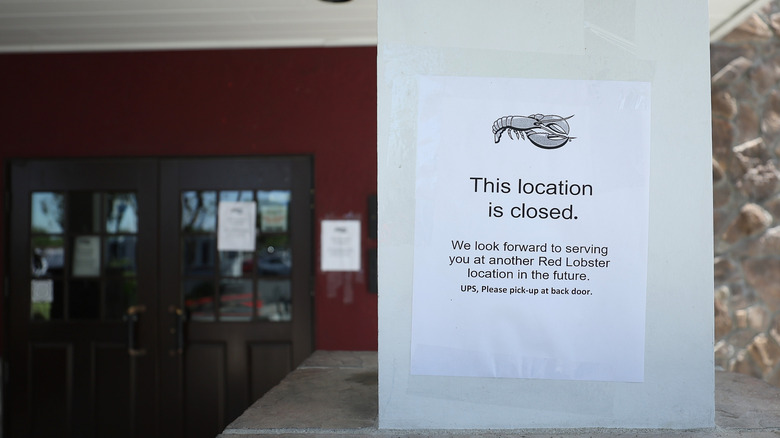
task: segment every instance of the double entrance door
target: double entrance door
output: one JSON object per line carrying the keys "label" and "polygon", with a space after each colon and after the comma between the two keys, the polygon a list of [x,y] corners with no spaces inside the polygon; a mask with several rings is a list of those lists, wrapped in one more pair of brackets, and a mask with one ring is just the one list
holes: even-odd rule
{"label": "double entrance door", "polygon": [[311,353],[312,347],[311,262],[311,161],[306,156],[261,158],[16,161],[10,164],[9,266],[7,361],[4,420],[8,437],[213,437]]}

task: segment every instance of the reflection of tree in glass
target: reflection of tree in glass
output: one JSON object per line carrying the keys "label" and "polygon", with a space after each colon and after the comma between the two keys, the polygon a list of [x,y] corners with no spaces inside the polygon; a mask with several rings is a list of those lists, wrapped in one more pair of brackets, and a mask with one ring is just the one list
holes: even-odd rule
{"label": "reflection of tree in glass", "polygon": [[106,238],[105,243],[105,267],[107,272],[119,273],[125,271],[134,272],[136,263],[136,238],[133,234],[129,236],[115,236]]}
{"label": "reflection of tree in glass", "polygon": [[244,202],[253,201],[253,191],[245,191],[229,190],[227,191],[220,191],[219,198],[220,196],[220,201],[231,201],[235,202],[239,201]]}
{"label": "reflection of tree in glass", "polygon": [[137,206],[136,195],[133,193],[116,193],[107,195],[107,202],[109,214],[107,220],[106,228],[108,232],[137,232]]}
{"label": "reflection of tree in glass", "polygon": [[42,192],[32,194],[32,220],[31,231],[34,233],[59,233],[63,232],[62,225],[65,209],[65,204],[64,197],[61,193]]}
{"label": "reflection of tree in glass", "polygon": [[191,191],[182,193],[182,230],[187,232],[213,230],[216,222],[216,192],[201,192]]}

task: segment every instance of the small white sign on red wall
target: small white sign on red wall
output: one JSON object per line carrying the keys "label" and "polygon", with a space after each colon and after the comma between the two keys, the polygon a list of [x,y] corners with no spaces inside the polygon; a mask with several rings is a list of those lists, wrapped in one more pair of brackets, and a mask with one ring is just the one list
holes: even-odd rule
{"label": "small white sign on red wall", "polygon": [[321,223],[321,271],[327,271],[355,272],[361,270],[361,226],[359,220],[346,219],[344,220],[323,220]]}

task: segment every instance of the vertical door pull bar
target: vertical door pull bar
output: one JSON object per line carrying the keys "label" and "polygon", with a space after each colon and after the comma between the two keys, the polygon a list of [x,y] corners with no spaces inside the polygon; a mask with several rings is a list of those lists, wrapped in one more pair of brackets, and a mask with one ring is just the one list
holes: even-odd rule
{"label": "vertical door pull bar", "polygon": [[128,307],[127,312],[124,318],[127,324],[128,354],[133,357],[146,355],[146,349],[139,349],[137,345],[137,325],[140,314],[146,312],[146,307],[143,305],[136,305]]}
{"label": "vertical door pull bar", "polygon": [[184,339],[183,327],[184,325],[184,313],[182,309],[177,307],[178,306],[170,305],[168,309],[170,313],[173,313],[175,317],[175,326],[171,329],[171,333],[176,336],[176,345],[175,349],[169,350],[169,355],[172,356],[183,355]]}

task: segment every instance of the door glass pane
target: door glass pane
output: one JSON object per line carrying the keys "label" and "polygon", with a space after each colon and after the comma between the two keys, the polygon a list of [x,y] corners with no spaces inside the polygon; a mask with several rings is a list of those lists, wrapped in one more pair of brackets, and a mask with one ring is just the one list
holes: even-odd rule
{"label": "door glass pane", "polygon": [[65,197],[63,193],[47,192],[37,192],[32,194],[31,205],[31,233],[43,233],[58,234],[64,232],[65,207]]}
{"label": "door glass pane", "polygon": [[188,279],[183,282],[184,292],[185,310],[189,320],[194,321],[216,321],[216,315],[214,305],[214,282],[209,279]]}
{"label": "door glass pane", "polygon": [[68,301],[69,317],[72,319],[99,319],[100,301],[100,280],[80,280],[70,280],[69,285]]}
{"label": "door glass pane", "polygon": [[215,236],[212,235],[208,236],[198,236],[186,237],[184,240],[183,254],[182,258],[184,271],[185,275],[213,275],[215,266],[216,240]]}
{"label": "door glass pane", "polygon": [[133,193],[110,193],[106,195],[106,233],[138,233],[138,216],[136,195]]}
{"label": "door glass pane", "polygon": [[288,229],[289,215],[290,191],[277,190],[275,191],[257,191],[258,213],[258,221],[261,233],[286,233]]}
{"label": "door glass pane", "polygon": [[31,281],[31,320],[37,321],[61,320],[63,316],[63,287],[61,280],[45,279],[35,279]]}
{"label": "door glass pane", "polygon": [[258,240],[257,249],[258,265],[258,274],[264,276],[285,276],[290,275],[292,264],[292,258],[291,251],[288,245],[289,239],[288,235],[284,234],[282,235],[262,235]]}
{"label": "door glass pane", "polygon": [[64,237],[55,235],[38,235],[32,237],[32,246],[31,250],[32,258],[31,264],[32,276],[38,277],[61,276],[63,272],[64,258]]}
{"label": "door glass pane", "polygon": [[106,280],[105,303],[104,302],[105,319],[116,320],[122,319],[129,307],[137,304],[137,281],[135,277],[121,276],[109,276]]}
{"label": "door glass pane", "polygon": [[104,261],[107,274],[118,274],[120,273],[131,274],[136,272],[136,242],[137,238],[134,236],[114,236],[105,238],[105,259]]}
{"label": "door glass pane", "polygon": [[181,223],[181,229],[186,232],[212,232],[216,230],[217,214],[217,197],[215,191],[187,191],[182,193]]}
{"label": "door glass pane", "polygon": [[253,191],[243,191],[231,190],[229,191],[221,191],[219,195],[219,201],[246,202],[253,201]]}
{"label": "door glass pane", "polygon": [[222,279],[220,282],[220,321],[247,321],[251,320],[253,313],[254,301],[252,283],[252,279]]}
{"label": "door glass pane", "polygon": [[220,275],[227,277],[239,277],[252,274],[252,259],[253,253],[245,251],[219,251],[220,263]]}
{"label": "door glass pane", "polygon": [[258,312],[261,320],[280,321],[291,321],[291,284],[289,279],[282,280],[270,279],[262,279],[258,281],[259,300],[258,305],[259,307]]}
{"label": "door glass pane", "polygon": [[65,193],[57,192],[34,192],[31,197],[31,224],[30,247],[31,262],[30,317],[32,321],[39,321],[62,320],[64,316],[64,289],[63,284],[65,257],[66,207],[67,197]]}
{"label": "door glass pane", "polygon": [[100,232],[101,217],[100,210],[100,194],[91,192],[69,192],[69,205],[67,209],[68,215],[69,231],[73,233],[96,233]]}

